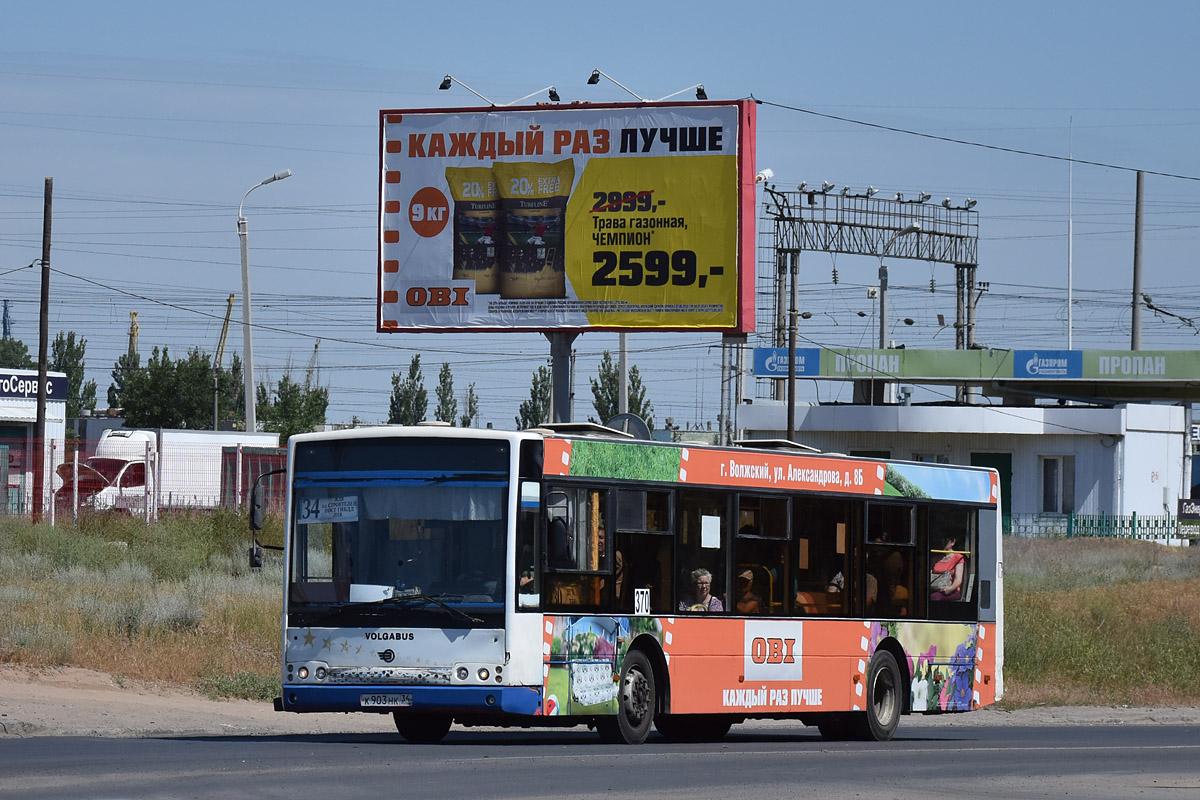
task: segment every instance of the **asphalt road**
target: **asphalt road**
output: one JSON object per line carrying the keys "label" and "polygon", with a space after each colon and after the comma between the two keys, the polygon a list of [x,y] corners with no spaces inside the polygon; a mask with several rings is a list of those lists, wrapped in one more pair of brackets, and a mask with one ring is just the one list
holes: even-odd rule
{"label": "asphalt road", "polygon": [[1085,798],[1099,800],[1147,797],[1164,800],[1200,797],[1200,725],[928,726],[901,728],[896,740],[886,743],[825,742],[813,730],[773,722],[738,725],[724,741],[704,744],[669,744],[655,737],[641,747],[605,745],[587,730],[517,731],[454,729],[440,745],[409,745],[390,734],[347,734],[125,738],[44,737],[0,739],[0,798],[344,798],[577,798],[610,797],[730,799],[805,798]]}

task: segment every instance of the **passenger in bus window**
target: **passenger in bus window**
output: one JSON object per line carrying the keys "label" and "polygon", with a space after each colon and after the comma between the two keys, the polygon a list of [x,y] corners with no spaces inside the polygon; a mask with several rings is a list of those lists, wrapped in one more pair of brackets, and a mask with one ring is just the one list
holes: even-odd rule
{"label": "passenger in bus window", "polygon": [[573,567],[571,535],[565,518],[561,516],[556,516],[549,521],[548,541],[551,567],[560,569]]}
{"label": "passenger in bus window", "polygon": [[724,610],[722,601],[717,597],[712,595],[712,574],[706,568],[699,568],[691,572],[691,595],[689,599],[681,600],[678,607],[680,611],[720,612]]}
{"label": "passenger in bus window", "polygon": [[762,604],[760,599],[753,589],[753,574],[750,569],[746,569],[737,575],[737,596],[735,605],[738,612],[744,614],[762,614]]}
{"label": "passenger in bus window", "polygon": [[932,563],[930,580],[931,600],[938,601],[956,601],[962,598],[963,580],[965,569],[965,559],[962,554],[952,551],[957,539],[953,536],[945,536],[941,547],[942,555]]}

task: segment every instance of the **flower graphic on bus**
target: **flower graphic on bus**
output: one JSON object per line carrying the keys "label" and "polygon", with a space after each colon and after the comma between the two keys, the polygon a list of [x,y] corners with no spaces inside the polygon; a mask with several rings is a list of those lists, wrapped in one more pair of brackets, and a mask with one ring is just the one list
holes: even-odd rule
{"label": "flower graphic on bus", "polygon": [[971,708],[972,690],[972,677],[975,647],[975,639],[973,634],[968,641],[961,644],[956,648],[952,662],[948,668],[949,676],[942,685],[938,700],[940,708],[944,710],[967,710]]}

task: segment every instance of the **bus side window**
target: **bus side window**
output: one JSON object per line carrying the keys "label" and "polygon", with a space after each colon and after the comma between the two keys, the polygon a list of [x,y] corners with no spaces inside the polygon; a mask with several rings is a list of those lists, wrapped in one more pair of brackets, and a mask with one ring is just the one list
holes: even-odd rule
{"label": "bus side window", "polygon": [[617,494],[617,517],[618,527],[614,553],[615,609],[620,613],[669,613],[673,610],[672,562],[672,538],[669,527],[670,493],[665,491],[643,490],[620,490]]}
{"label": "bus side window", "polygon": [[547,605],[551,607],[599,609],[606,604],[605,598],[610,584],[610,547],[607,530],[607,491],[589,487],[557,487],[548,492],[546,502],[546,531],[547,575],[543,589]]}
{"label": "bus side window", "polygon": [[681,611],[701,613],[719,613],[728,609],[732,600],[726,580],[729,539],[730,495],[721,491],[679,491],[676,504],[678,536],[676,540],[676,608]]}
{"label": "bus side window", "polygon": [[891,505],[869,503],[867,518],[867,539],[864,558],[865,606],[867,616],[891,618],[912,616],[914,612],[914,507],[906,505]]}
{"label": "bus side window", "polygon": [[846,617],[854,610],[850,599],[854,589],[850,555],[851,540],[857,527],[854,521],[862,515],[862,503],[825,498],[802,497],[795,500],[792,515],[796,541],[794,560],[795,575],[790,591],[797,614]]}
{"label": "bus side window", "polygon": [[789,499],[785,497],[773,497],[742,494],[738,496],[738,527],[734,589],[731,611],[751,616],[786,613],[790,607],[787,585],[790,573],[788,558],[791,529],[789,518]]}
{"label": "bus side window", "polygon": [[539,578],[537,537],[538,511],[541,505],[540,484],[532,481],[523,481],[520,486],[520,507],[518,512],[516,554],[518,608],[535,609],[539,607],[540,582]]}
{"label": "bus side window", "polygon": [[928,512],[927,537],[928,546],[927,565],[927,583],[929,596],[928,613],[932,619],[971,619],[975,615],[977,558],[977,512],[971,509],[957,508],[933,508]]}

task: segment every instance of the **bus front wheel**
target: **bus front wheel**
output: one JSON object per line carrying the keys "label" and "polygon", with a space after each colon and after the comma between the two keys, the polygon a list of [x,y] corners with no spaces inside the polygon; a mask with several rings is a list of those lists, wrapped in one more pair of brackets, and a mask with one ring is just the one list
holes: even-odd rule
{"label": "bus front wheel", "polygon": [[653,668],[645,654],[639,650],[630,650],[624,659],[617,697],[617,712],[615,716],[601,718],[597,723],[598,734],[607,742],[633,744],[641,744],[646,740],[653,723],[657,699]]}
{"label": "bus front wheel", "polygon": [[447,735],[452,723],[452,719],[449,715],[433,713],[417,712],[393,712],[394,722],[399,733],[407,741],[413,743],[435,743],[440,741]]}

